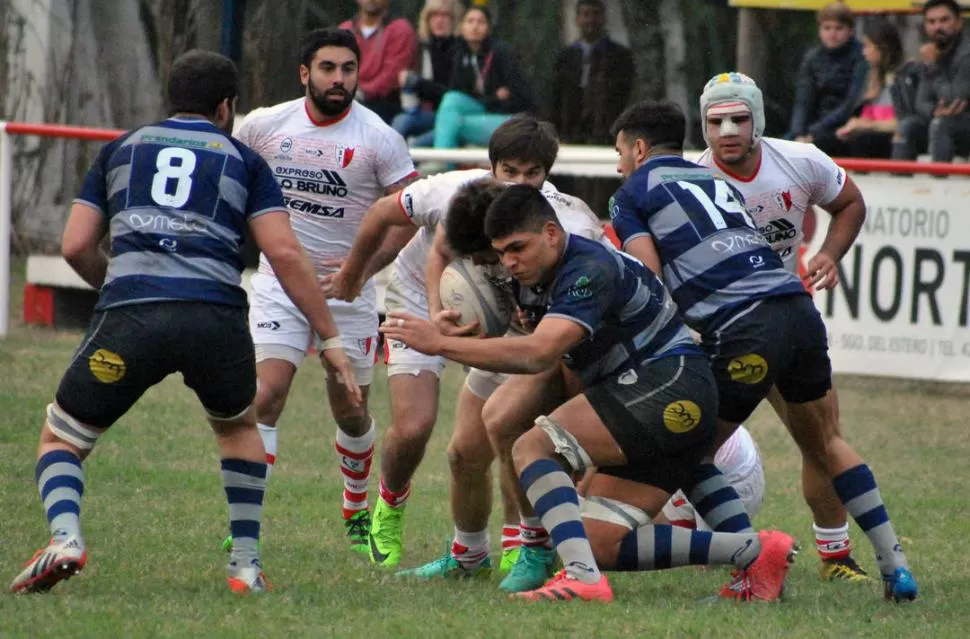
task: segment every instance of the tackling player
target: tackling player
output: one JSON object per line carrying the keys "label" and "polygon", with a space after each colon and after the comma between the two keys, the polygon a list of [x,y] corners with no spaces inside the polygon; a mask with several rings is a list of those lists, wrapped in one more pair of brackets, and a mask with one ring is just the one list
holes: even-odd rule
{"label": "tackling player", "polygon": [[[558,153],[558,143],[550,126],[530,116],[515,116],[501,125],[489,139],[490,170],[476,169],[443,173],[413,183],[398,194],[380,199],[365,216],[353,247],[341,270],[326,281],[329,295],[346,300],[356,298],[369,258],[390,228],[418,228],[417,234],[396,258],[386,292],[385,305],[387,311],[405,311],[424,318],[429,317],[429,287],[433,292],[430,309],[441,310],[436,287],[425,282],[426,267],[433,244],[441,240],[440,226],[456,201],[469,201],[460,195],[476,181],[491,177],[506,183],[526,183],[543,189],[563,223],[575,233],[598,240],[603,237],[600,223],[582,201],[560,193],[545,181]],[[392,423],[385,436],[381,460],[381,498],[375,509],[370,545],[372,561],[388,568],[398,565],[402,553],[403,515],[412,480],[436,421],[439,392],[439,378],[445,359],[420,353],[395,340],[387,340],[386,351]],[[495,386],[491,374],[471,370],[458,397],[453,437],[448,452],[452,473],[452,512],[457,531],[451,551],[475,560],[476,567],[489,562],[487,528],[491,495],[488,471],[492,455],[481,420],[481,408]],[[453,334],[466,334],[475,327],[458,327],[443,321],[443,329]],[[507,537],[518,536],[516,529],[505,531]],[[508,551],[503,554],[503,565],[510,564]]]}
{"label": "tackling player", "polygon": [[[398,191],[417,177],[405,141],[374,113],[353,99],[357,87],[360,55],[355,36],[346,30],[323,29],[310,32],[303,46],[300,71],[305,97],[254,111],[245,119],[237,137],[259,153],[269,164],[283,192],[297,237],[322,276],[349,253],[358,227],[369,206],[381,196]],[[366,554],[369,529],[368,483],[376,433],[375,423],[368,411],[367,398],[377,351],[377,324],[376,289],[370,277],[388,263],[404,243],[397,237],[391,239],[395,249],[371,253],[362,294],[349,304],[336,300],[330,306],[363,391],[364,403],[353,405],[333,371],[328,372],[327,389],[332,415],[337,424],[336,447],[344,483],[342,514],[352,549]],[[270,264],[261,257],[258,271],[252,278],[253,297],[250,326],[255,344],[259,384],[256,400],[257,418],[267,451],[267,460],[272,469],[277,451],[277,423],[285,404],[293,377],[316,336],[310,325],[284,292]],[[404,242],[414,232],[405,229]]]}
{"label": "tackling player", "polygon": [[[172,65],[167,91],[172,115],[168,120],[131,131],[103,147],[74,203],[63,235],[62,254],[75,271],[100,293],[90,327],[61,382],[42,431],[35,476],[51,530],[50,544],[37,552],[11,584],[12,592],[44,592],[82,569],[88,560],[80,525],[80,505],[85,486],[81,464],[107,429],[128,411],[145,391],[177,371],[200,399],[220,447],[223,484],[229,504],[229,527],[235,538],[228,569],[228,585],[234,592],[263,592],[269,588],[260,565],[258,543],[267,465],[252,406],[256,388],[254,349],[246,324],[246,293],[240,285],[243,266],[242,243],[247,224],[293,302],[324,341],[321,360],[342,374],[349,403],[361,401],[351,365],[340,345],[340,338],[311,266],[292,231],[279,187],[264,160],[230,136],[237,93],[237,73],[231,60],[212,52],[188,51]],[[112,259],[98,249],[104,234],[110,235]]]}
{"label": "tackling player", "polygon": [[783,533],[708,533],[648,524],[596,555],[586,535],[571,474],[596,466],[598,477],[612,475],[624,489],[634,491],[658,510],[672,491],[688,482],[716,436],[717,395],[707,359],[691,338],[663,284],[647,267],[609,247],[565,232],[548,201],[532,186],[509,186],[489,207],[484,229],[503,265],[513,275],[513,290],[520,307],[538,320],[531,335],[483,340],[444,336],[433,323],[405,313],[391,313],[380,330],[416,349],[487,370],[519,374],[542,374],[556,370],[566,402],[534,421],[536,426],[516,440],[512,454],[521,485],[556,547],[565,568],[541,588],[516,594],[519,599],[611,601],[614,595],[597,562],[624,568],[647,569],[692,564],[735,564],[747,585],[744,598],[776,599],[780,595],[795,541]]}
{"label": "tackling player", "polygon": [[[764,114],[762,94],[754,81],[740,73],[718,74],[708,82],[700,99],[704,135],[709,147],[697,160],[737,188],[744,197],[746,208],[759,230],[792,273],[799,273],[798,250],[802,244],[805,213],[813,206],[819,206],[833,217],[820,252],[808,260],[806,283],[817,290],[832,289],[838,284],[838,263],[857,238],[866,214],[863,196],[849,175],[815,145],[764,137]],[[816,547],[822,561],[820,573],[824,580],[864,581],[869,579],[852,557],[847,514],[824,471],[808,457],[803,457],[803,483],[805,498],[813,513]],[[783,422],[787,423],[786,406],[776,389],[772,389],[767,397]]]}
{"label": "tackling player", "polygon": [[[737,190],[706,168],[681,158],[685,126],[684,113],[670,101],[645,101],[629,107],[614,124],[619,172],[627,179],[611,201],[611,217],[625,250],[662,275],[687,323],[701,334],[701,345],[710,355],[720,397],[718,443],[722,442],[746,419],[774,385],[786,403],[789,431],[805,457],[831,480],[836,494],[872,542],[885,583],[885,596],[897,601],[915,599],[917,588],[868,465],[842,438],[838,427],[836,398],[832,390],[825,324],[797,277],[785,269],[780,259],[758,231]],[[708,521],[715,530],[749,529],[751,523],[738,518],[736,523]],[[736,78],[730,84],[744,87],[744,79]]]}

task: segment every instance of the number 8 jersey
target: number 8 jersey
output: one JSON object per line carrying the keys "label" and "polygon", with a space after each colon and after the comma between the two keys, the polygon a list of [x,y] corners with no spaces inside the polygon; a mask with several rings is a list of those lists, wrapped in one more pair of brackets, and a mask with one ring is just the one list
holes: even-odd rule
{"label": "number 8 jersey", "polygon": [[96,310],[131,304],[161,301],[197,301],[247,307],[247,296],[240,284],[244,265],[241,250],[247,221],[263,213],[285,210],[282,194],[267,163],[255,153],[203,118],[172,118],[160,123],[139,128],[104,146],[87,175],[76,202],[102,211],[110,234],[112,254]]}
{"label": "number 8 jersey", "polygon": [[741,307],[761,298],[805,293],[799,279],[785,269],[781,260],[762,236],[745,210],[743,199],[736,189],[722,179],[714,177],[710,170],[675,156],[663,156],[650,160],[634,172],[611,200],[610,211],[614,227],[625,248],[634,239],[644,236],[653,238],[661,263],[663,279],[689,327],[703,333],[715,329]]}

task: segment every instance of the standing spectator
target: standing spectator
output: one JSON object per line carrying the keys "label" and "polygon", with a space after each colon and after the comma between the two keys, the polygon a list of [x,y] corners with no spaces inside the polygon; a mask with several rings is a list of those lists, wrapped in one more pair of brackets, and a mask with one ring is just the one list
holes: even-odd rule
{"label": "standing spectator", "polygon": [[954,0],[928,0],[923,7],[924,30],[927,36],[936,45],[937,56],[920,85],[918,96],[918,108],[921,114],[931,119],[929,130],[929,149],[933,162],[950,162],[956,153],[965,154],[970,152],[970,112],[967,107],[970,96],[970,43],[963,37],[959,3]]}
{"label": "standing spectator", "polygon": [[932,42],[926,42],[919,49],[919,58],[904,63],[896,74],[896,79],[893,85],[893,100],[896,113],[897,125],[892,147],[892,159],[915,161],[920,153],[926,152],[928,145],[928,133],[930,117],[920,111],[918,99],[919,87],[928,74],[929,67],[935,62],[937,55],[936,45]]}
{"label": "standing spectator", "polygon": [[388,15],[389,0],[357,0],[360,8],[357,16],[340,24],[339,28],[353,31],[361,52],[359,75],[359,84],[355,98],[364,105],[378,114],[388,124],[400,110],[399,76],[401,72],[412,67],[417,50],[417,40],[413,27],[405,18],[390,19]]}
{"label": "standing spectator", "polygon": [[525,78],[517,59],[505,43],[491,35],[493,26],[491,14],[485,7],[475,6],[467,10],[461,22],[460,38],[456,48],[449,91],[444,95],[436,116],[434,143],[435,148],[455,148],[464,144],[486,145],[493,131],[513,114],[520,112],[532,112],[535,107],[534,93]]}
{"label": "standing spectator", "polygon": [[835,133],[837,129],[847,122],[864,92],[868,66],[862,54],[862,46],[854,37],[854,17],[850,9],[840,1],[822,7],[818,15],[820,45],[812,49],[803,57],[798,75],[795,99],[788,138],[801,142],[813,143],[825,152],[831,154],[838,143]]}
{"label": "standing spectator", "polygon": [[603,0],[578,0],[576,7],[576,23],[581,37],[560,52],[556,61],[548,114],[548,119],[555,125],[561,140],[566,143],[581,144],[612,145],[614,141],[609,128],[625,107],[629,99],[635,67],[630,50],[609,38],[605,28],[605,6]]}
{"label": "standing spectator", "polygon": [[[605,27],[605,6],[603,0],[577,0],[575,20],[581,37],[560,52],[557,58],[547,106],[547,119],[554,124],[562,142],[570,144],[588,144],[612,146],[615,142],[609,128],[626,106],[630,95],[635,69],[631,51],[608,37]],[[620,186],[617,180],[604,178],[561,177],[556,181],[559,188],[576,195],[588,203],[594,211],[605,214],[610,196]]]}
{"label": "standing spectator", "polygon": [[411,146],[432,147],[434,139],[435,112],[449,86],[457,38],[454,33],[456,21],[461,19],[464,9],[459,0],[427,0],[419,16],[418,32],[420,47],[415,69],[402,71],[399,76],[402,112],[395,117],[391,126],[403,136],[410,139]]}
{"label": "standing spectator", "polygon": [[902,46],[899,33],[895,26],[887,22],[876,22],[865,29],[863,40],[863,53],[869,65],[868,79],[859,115],[852,118],[836,131],[836,137],[843,143],[837,154],[853,157],[890,158],[892,149],[892,142],[897,124],[897,118],[893,96],[897,70],[902,62]]}

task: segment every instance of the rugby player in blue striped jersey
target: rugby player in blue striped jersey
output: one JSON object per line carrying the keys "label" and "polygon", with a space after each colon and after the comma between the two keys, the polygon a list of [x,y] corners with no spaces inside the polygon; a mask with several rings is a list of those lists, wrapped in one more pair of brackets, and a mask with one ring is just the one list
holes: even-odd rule
{"label": "rugby player in blue striped jersey", "polygon": [[[176,371],[199,398],[220,447],[222,477],[229,508],[229,526],[235,541],[229,561],[227,583],[234,593],[263,592],[270,588],[261,568],[258,545],[266,474],[265,452],[252,409],[256,388],[254,348],[247,324],[247,296],[241,285],[242,245],[247,225],[290,296],[325,340],[320,357],[343,374],[349,393],[360,402],[360,390],[313,269],[291,229],[282,194],[265,160],[231,136],[237,89],[237,70],[228,58],[211,52],[189,51],[173,63],[167,90],[172,117],[132,131],[103,147],[73,205],[63,235],[62,254],[75,271],[100,293],[90,326],[61,381],[41,434],[35,477],[50,527],[51,541],[28,562],[9,588],[16,593],[40,593],[82,570],[88,559],[80,524],[80,508],[84,487],[82,463],[106,430],[124,415],[146,390]],[[98,250],[105,233],[111,238],[111,259]]]}

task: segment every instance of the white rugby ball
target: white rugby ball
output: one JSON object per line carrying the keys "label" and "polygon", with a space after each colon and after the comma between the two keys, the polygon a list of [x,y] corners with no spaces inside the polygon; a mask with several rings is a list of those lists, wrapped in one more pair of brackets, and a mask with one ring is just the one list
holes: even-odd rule
{"label": "white rugby ball", "polygon": [[439,292],[443,308],[447,310],[454,310],[460,313],[459,324],[465,325],[477,320],[481,323],[477,334],[483,334],[487,337],[494,337],[504,335],[510,325],[513,308],[508,295],[489,282],[480,268],[474,265],[471,259],[456,260],[446,267],[440,279]]}

